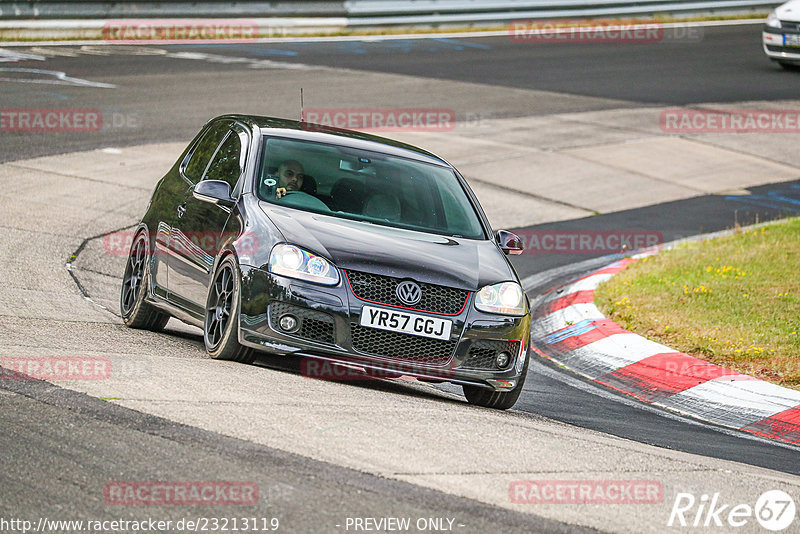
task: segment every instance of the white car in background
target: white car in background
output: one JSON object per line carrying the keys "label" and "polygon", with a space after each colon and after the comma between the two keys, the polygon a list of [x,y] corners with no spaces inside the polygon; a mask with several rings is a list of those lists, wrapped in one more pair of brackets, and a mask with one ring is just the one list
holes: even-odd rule
{"label": "white car in background", "polygon": [[768,16],[762,32],[762,41],[764,51],[770,59],[777,62],[784,68],[791,69],[800,67],[800,0],[792,0],[778,7]]}

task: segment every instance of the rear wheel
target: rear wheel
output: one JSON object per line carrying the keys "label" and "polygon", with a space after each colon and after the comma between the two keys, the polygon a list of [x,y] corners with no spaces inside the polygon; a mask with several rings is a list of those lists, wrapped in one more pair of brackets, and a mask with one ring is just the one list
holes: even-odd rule
{"label": "rear wheel", "polygon": [[149,284],[149,244],[146,232],[142,232],[137,235],[132,244],[126,263],[120,297],[120,309],[123,321],[127,327],[159,331],[165,326],[169,319],[169,315],[165,314],[146,301]]}
{"label": "rear wheel", "polygon": [[232,255],[228,255],[221,262],[216,271],[208,293],[204,325],[204,341],[207,352],[212,358],[250,363],[254,360],[255,355],[253,350],[238,344],[238,333],[240,298],[240,276],[238,267]]}
{"label": "rear wheel", "polygon": [[529,357],[526,357],[520,379],[514,388],[508,391],[495,391],[477,386],[463,385],[462,388],[467,401],[471,404],[501,410],[506,410],[511,408],[517,401],[523,388],[526,378],[528,369]]}

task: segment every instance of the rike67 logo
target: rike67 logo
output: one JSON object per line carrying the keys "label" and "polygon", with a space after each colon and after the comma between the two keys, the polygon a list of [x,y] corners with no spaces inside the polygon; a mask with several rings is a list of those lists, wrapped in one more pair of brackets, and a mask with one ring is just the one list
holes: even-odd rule
{"label": "rike67 logo", "polygon": [[783,531],[793,524],[796,514],[796,504],[789,494],[781,490],[769,490],[760,495],[754,506],[745,503],[737,504],[725,503],[719,492],[712,495],[703,494],[698,500],[693,494],[681,492],[677,494],[667,523],[668,527],[690,527],[694,529],[705,527],[721,527],[724,531],[752,524],[754,518],[762,528],[775,532]]}

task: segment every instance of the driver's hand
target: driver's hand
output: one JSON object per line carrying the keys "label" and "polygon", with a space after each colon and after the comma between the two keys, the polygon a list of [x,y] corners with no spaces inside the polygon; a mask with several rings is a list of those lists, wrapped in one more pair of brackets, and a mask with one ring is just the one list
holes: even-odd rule
{"label": "driver's hand", "polygon": [[279,199],[283,196],[286,195],[287,191],[286,188],[282,187],[276,189],[276,198]]}

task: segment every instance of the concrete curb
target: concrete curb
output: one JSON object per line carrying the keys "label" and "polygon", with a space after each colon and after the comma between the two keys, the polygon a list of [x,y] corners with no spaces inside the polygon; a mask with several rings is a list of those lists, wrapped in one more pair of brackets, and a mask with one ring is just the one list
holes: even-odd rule
{"label": "concrete curb", "polygon": [[535,307],[531,334],[532,346],[538,353],[592,380],[642,401],[704,421],[792,444],[800,444],[800,391],[786,388],[706,362],[629,332],[602,314],[594,304],[594,292],[598,285],[607,280],[637,260],[660,252],[669,246],[661,246],[617,261],[548,292]]}

